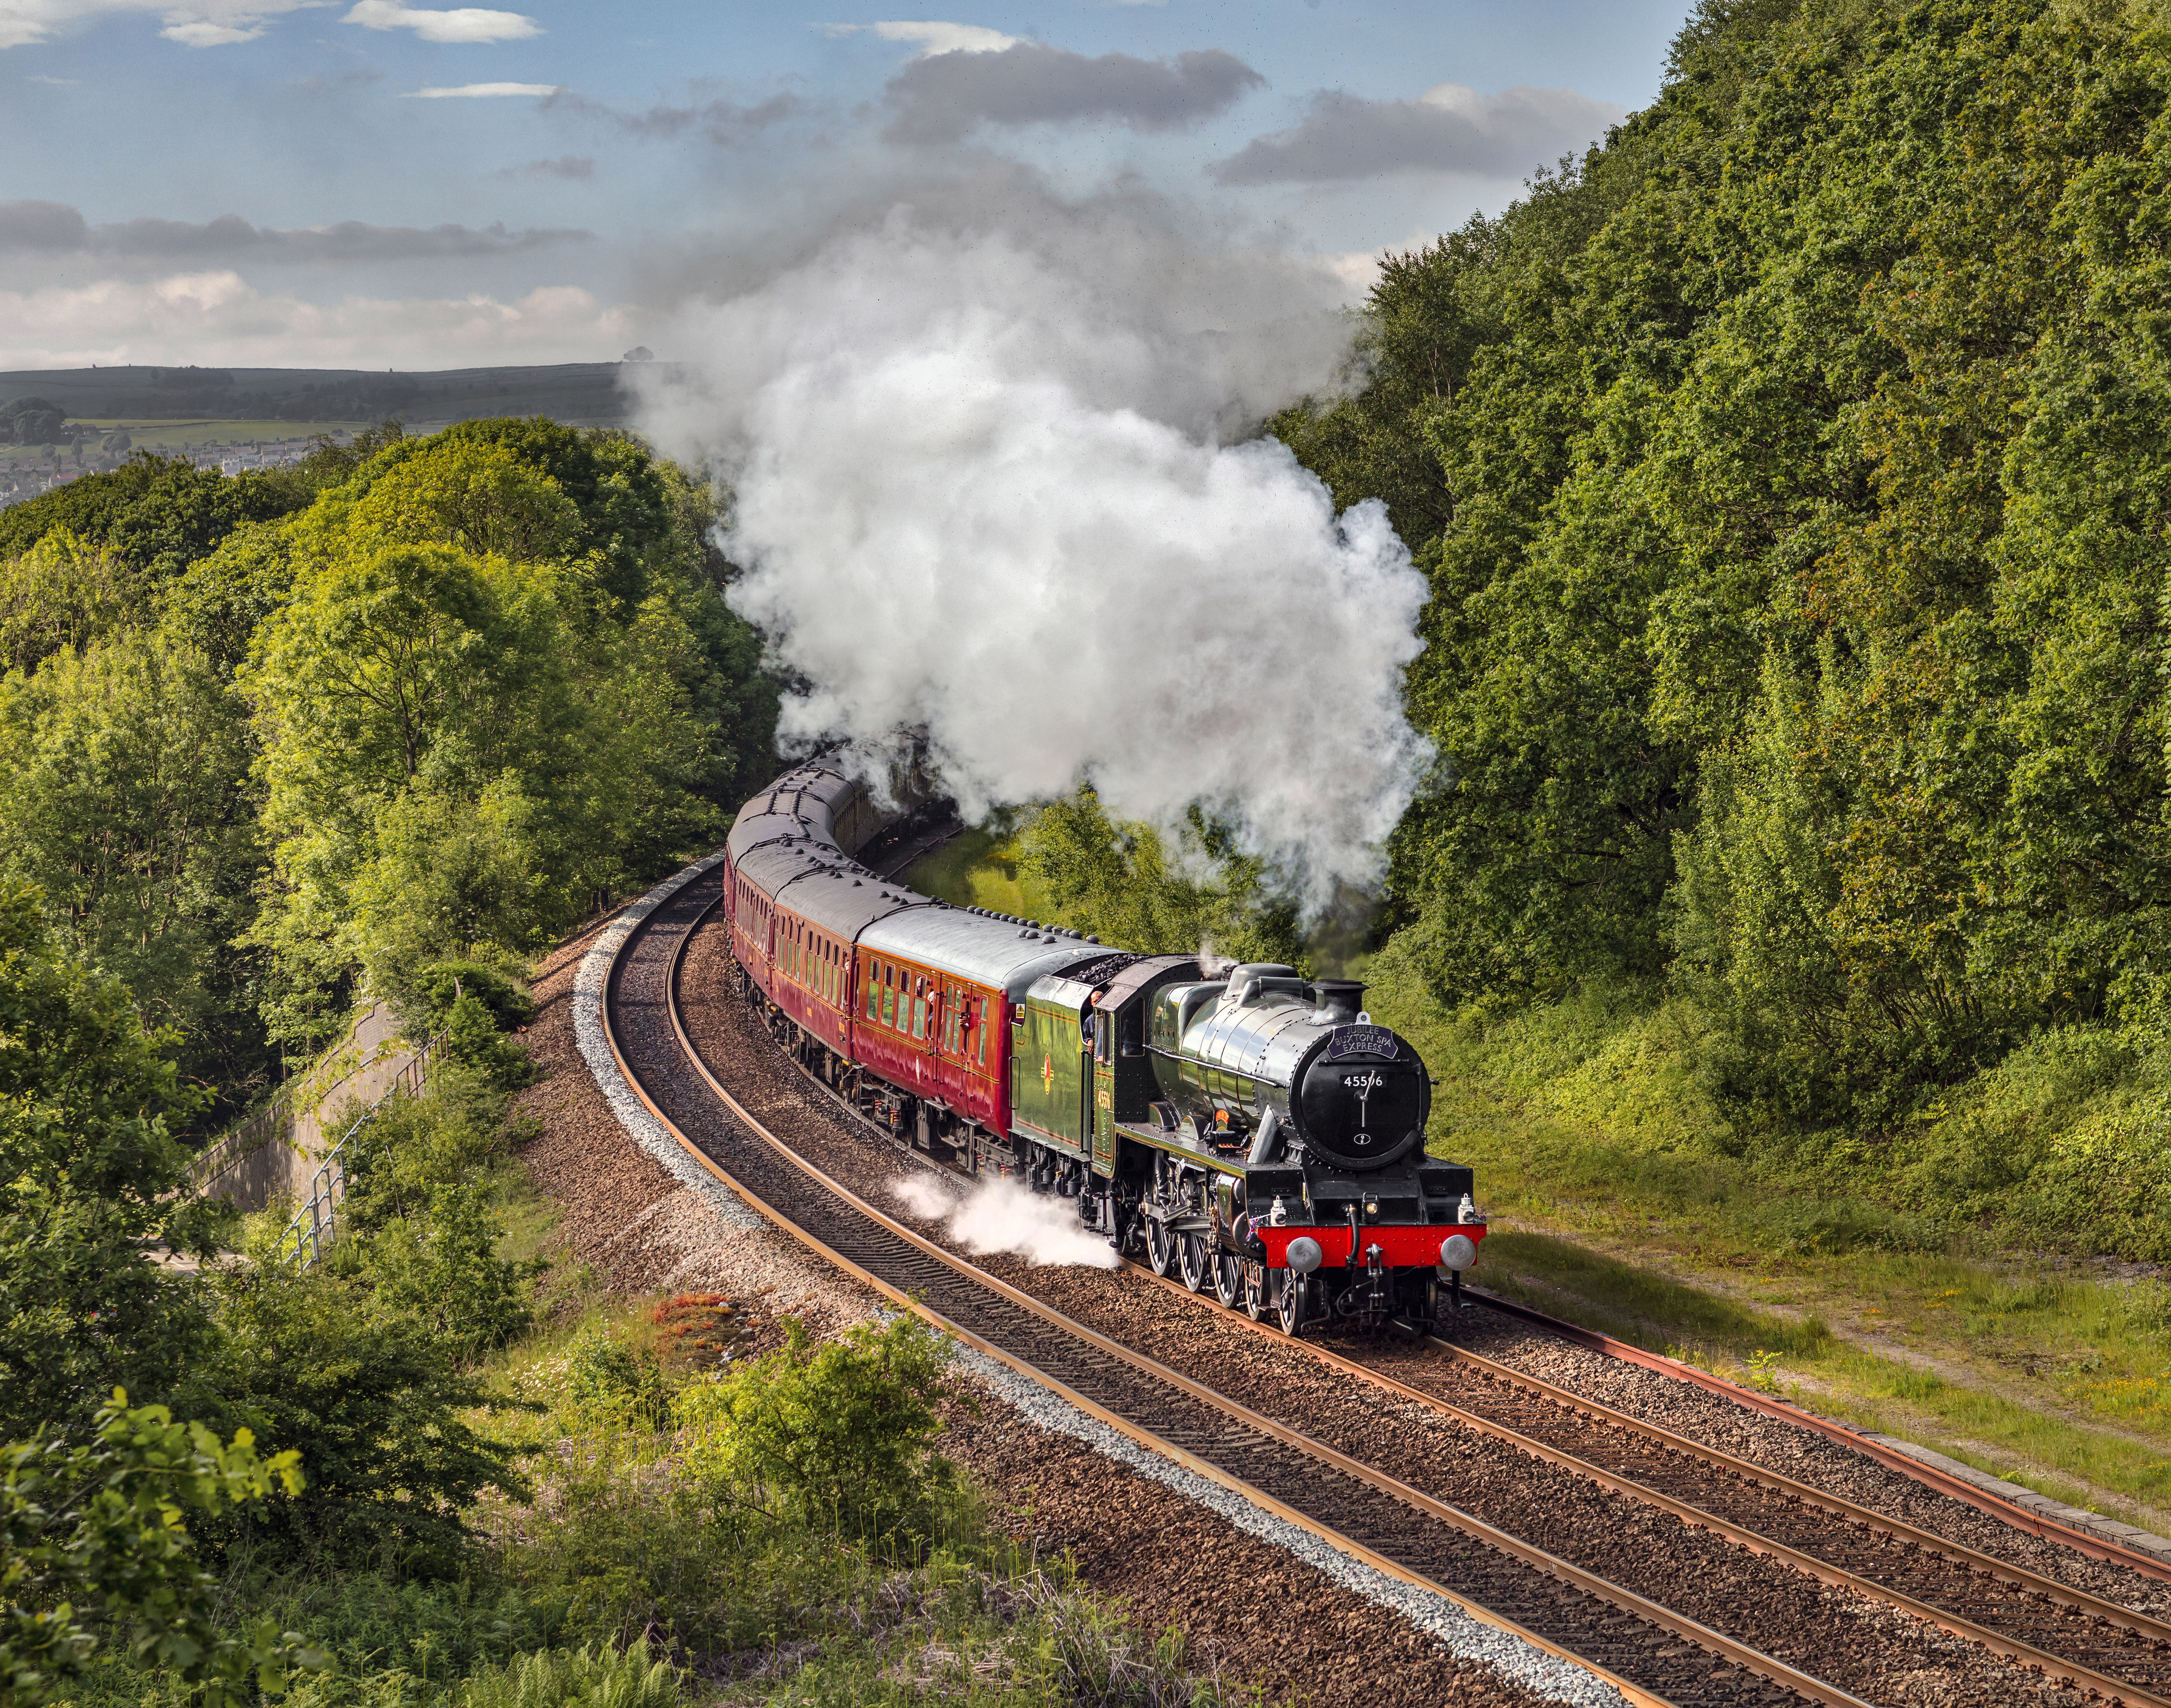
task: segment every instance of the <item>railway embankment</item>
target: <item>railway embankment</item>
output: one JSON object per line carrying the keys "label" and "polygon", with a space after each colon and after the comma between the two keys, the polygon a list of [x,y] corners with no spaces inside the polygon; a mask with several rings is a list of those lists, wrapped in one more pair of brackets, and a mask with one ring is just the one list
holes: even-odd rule
{"label": "railway embankment", "polygon": [[[1498,1667],[1454,1652],[1367,1582],[1355,1588],[1292,1549],[1290,1536],[1236,1523],[1187,1489],[1036,1419],[986,1378],[975,1377],[945,1404],[941,1450],[967,1473],[991,1529],[1043,1565],[1065,1561],[1082,1588],[1185,1660],[1195,1676],[1238,1694],[1262,1691],[1266,1700],[1432,1708],[1563,1700],[1558,1690],[1534,1692]],[[538,1011],[520,1040],[543,1074],[517,1101],[533,1132],[518,1154],[524,1171],[550,1209],[550,1251],[562,1270],[586,1269],[606,1299],[598,1314],[636,1320],[660,1298],[712,1292],[733,1299],[739,1324],[734,1361],[781,1346],[789,1317],[828,1342],[874,1317],[881,1300],[775,1229],[719,1213],[714,1196],[695,1189],[643,1149],[613,1108],[582,1055],[576,1023],[576,976],[608,921],[562,944],[540,963],[530,987]],[[701,940],[687,983],[706,988],[721,973],[713,939]],[[814,1640],[794,1664],[818,1664],[822,1644]],[[692,1009],[702,1025],[720,1010],[704,1002]],[[780,1081],[775,1096],[796,1101],[797,1088]],[[538,1379],[562,1381],[562,1373],[543,1368]]]}

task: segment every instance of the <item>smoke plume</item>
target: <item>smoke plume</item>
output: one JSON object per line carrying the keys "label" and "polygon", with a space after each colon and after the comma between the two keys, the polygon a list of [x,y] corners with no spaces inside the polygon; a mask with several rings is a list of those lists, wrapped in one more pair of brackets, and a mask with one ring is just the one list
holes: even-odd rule
{"label": "smoke plume", "polygon": [[1362,880],[1411,795],[1424,752],[1401,710],[1401,680],[1427,588],[1376,501],[1337,516],[1327,490],[1275,441],[1247,436],[1271,409],[1330,388],[1348,345],[1332,276],[1271,248],[1188,226],[1182,211],[1139,191],[1069,202],[1013,176],[989,194],[924,193],[871,204],[761,266],[734,256],[731,281],[699,295],[652,343],[675,359],[641,375],[646,425],[669,452],[718,465],[737,494],[723,547],[747,570],[732,596],[807,688],[786,706],[785,736],[878,744],[902,725],[921,725],[965,811],[1049,796],[1090,778],[1115,813],[1170,825],[1194,801],[1226,816],[1316,899],[1338,878]]}
{"label": "smoke plume", "polygon": [[1080,1227],[1075,1202],[1037,1193],[1015,1181],[985,1176],[961,1198],[943,1184],[925,1175],[914,1175],[892,1184],[891,1194],[920,1219],[946,1222],[954,1237],[971,1254],[1014,1253],[1039,1265],[1115,1268],[1118,1259],[1107,1241]]}

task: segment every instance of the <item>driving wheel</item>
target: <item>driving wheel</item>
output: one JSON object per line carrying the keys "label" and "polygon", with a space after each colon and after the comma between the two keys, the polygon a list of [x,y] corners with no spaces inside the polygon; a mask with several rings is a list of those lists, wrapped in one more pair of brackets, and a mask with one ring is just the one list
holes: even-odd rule
{"label": "driving wheel", "polygon": [[1154,1273],[1165,1277],[1170,1276],[1176,1266],[1176,1241],[1168,1231],[1164,1222],[1156,1218],[1148,1217],[1146,1231],[1148,1259]]}
{"label": "driving wheel", "polygon": [[1247,1262],[1245,1266],[1244,1305],[1246,1314],[1255,1321],[1264,1320],[1274,1309],[1274,1283],[1280,1272],[1268,1272],[1260,1265]]}
{"label": "driving wheel", "polygon": [[1277,1304],[1277,1319],[1283,1331],[1292,1336],[1298,1335],[1308,1315],[1311,1283],[1309,1277],[1291,1273],[1283,1277]]}
{"label": "driving wheel", "polygon": [[1240,1261],[1234,1256],[1217,1249],[1213,1254],[1211,1261],[1215,1295],[1223,1307],[1237,1309],[1242,1299],[1242,1280]]}
{"label": "driving wheel", "polygon": [[1203,1293],[1210,1282],[1210,1261],[1203,1235],[1194,1232],[1182,1234],[1180,1250],[1181,1277],[1185,1287],[1193,1293]]}

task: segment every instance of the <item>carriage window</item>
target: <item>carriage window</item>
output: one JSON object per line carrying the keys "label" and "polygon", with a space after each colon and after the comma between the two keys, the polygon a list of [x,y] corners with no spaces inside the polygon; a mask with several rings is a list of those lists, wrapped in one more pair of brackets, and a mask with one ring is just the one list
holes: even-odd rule
{"label": "carriage window", "polygon": [[977,1027],[976,1062],[984,1068],[986,1059],[988,1027],[986,1022],[984,1000],[977,1005],[979,1023]]}
{"label": "carriage window", "polygon": [[866,984],[866,1017],[871,1022],[879,1018],[879,995],[881,988],[876,966],[870,962],[869,976]]}

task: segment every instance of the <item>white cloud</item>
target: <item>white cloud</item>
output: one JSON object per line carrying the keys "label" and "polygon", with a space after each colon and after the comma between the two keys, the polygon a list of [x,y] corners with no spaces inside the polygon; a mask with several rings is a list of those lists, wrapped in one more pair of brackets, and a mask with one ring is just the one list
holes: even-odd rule
{"label": "white cloud", "polygon": [[268,19],[297,10],[329,3],[329,0],[196,0],[196,3],[175,4],[174,0],[0,0],[0,50],[41,42],[111,14],[152,15],[160,19],[163,37],[190,47],[217,46],[252,40],[263,34]]}
{"label": "white cloud", "polygon": [[498,82],[474,83],[448,87],[428,87],[408,93],[403,99],[472,99],[518,97],[545,97],[558,92],[559,85]]}
{"label": "white cloud", "polygon": [[149,282],[105,280],[83,286],[0,292],[0,368],[40,368],[127,362],[215,365],[429,367],[492,362],[541,363],[614,359],[640,332],[623,308],[608,305],[577,286],[543,286],[509,302],[481,293],[447,298],[383,298],[349,296],[327,303],[259,291],[229,270],[174,275]]}
{"label": "white cloud", "polygon": [[442,10],[415,9],[394,3],[393,0],[359,0],[341,21],[379,31],[411,28],[421,40],[437,43],[477,44],[532,38],[544,33],[534,19],[517,13],[471,8]]}
{"label": "white cloud", "polygon": [[159,32],[163,37],[186,46],[198,48],[239,44],[260,38],[265,31],[262,23],[233,24],[204,19],[186,19],[172,24]]}
{"label": "white cloud", "polygon": [[78,87],[81,80],[42,75],[34,75],[24,79],[29,82],[56,88]]}
{"label": "white cloud", "polygon": [[832,36],[870,31],[886,40],[919,43],[921,58],[947,53],[996,53],[1018,45],[1020,39],[989,28],[938,20],[891,20],[866,24],[833,24],[822,27]]}

